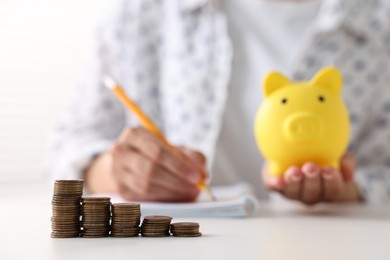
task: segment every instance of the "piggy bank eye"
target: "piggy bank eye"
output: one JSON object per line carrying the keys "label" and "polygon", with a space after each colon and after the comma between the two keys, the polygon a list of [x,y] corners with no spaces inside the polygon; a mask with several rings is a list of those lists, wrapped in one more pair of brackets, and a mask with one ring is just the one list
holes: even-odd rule
{"label": "piggy bank eye", "polygon": [[319,102],[320,101],[321,102],[325,102],[325,97],[321,95],[318,97]]}
{"label": "piggy bank eye", "polygon": [[282,104],[286,104],[287,102],[287,98],[283,98],[281,101]]}

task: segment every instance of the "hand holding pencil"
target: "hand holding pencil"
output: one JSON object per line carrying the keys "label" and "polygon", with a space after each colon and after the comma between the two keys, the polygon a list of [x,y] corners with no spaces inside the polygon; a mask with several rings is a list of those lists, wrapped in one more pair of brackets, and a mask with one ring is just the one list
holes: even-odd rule
{"label": "hand holding pencil", "polygon": [[201,189],[205,189],[213,200],[215,199],[210,189],[206,184],[205,158],[201,153],[187,149],[175,147],[171,145],[157,127],[153,123],[143,112],[110,77],[106,76],[103,80],[105,85],[113,91],[120,100],[139,120],[143,127],[125,129],[111,151],[113,159],[113,173],[120,184],[119,187],[122,194],[125,198],[133,200],[176,201],[191,201],[195,199]]}

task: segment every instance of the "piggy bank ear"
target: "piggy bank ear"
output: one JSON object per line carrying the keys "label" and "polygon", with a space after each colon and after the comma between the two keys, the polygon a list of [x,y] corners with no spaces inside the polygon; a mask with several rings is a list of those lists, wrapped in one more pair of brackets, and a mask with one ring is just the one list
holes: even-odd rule
{"label": "piggy bank ear", "polygon": [[331,91],[336,94],[340,94],[342,86],[342,77],[340,72],[337,68],[333,67],[328,67],[323,69],[316,74],[311,81],[311,84],[316,86],[319,87],[327,89]]}
{"label": "piggy bank ear", "polygon": [[286,85],[290,83],[290,81],[283,75],[277,72],[271,72],[266,76],[264,80],[263,87],[264,96],[267,97],[271,95],[274,91],[285,86]]}

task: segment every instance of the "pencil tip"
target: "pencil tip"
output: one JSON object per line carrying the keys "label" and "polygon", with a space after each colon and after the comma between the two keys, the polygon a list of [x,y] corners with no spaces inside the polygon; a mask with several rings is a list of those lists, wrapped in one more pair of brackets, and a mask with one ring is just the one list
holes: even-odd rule
{"label": "pencil tip", "polygon": [[104,75],[102,78],[102,80],[104,84],[107,88],[111,89],[111,90],[115,88],[116,84],[114,80],[109,76],[108,75]]}

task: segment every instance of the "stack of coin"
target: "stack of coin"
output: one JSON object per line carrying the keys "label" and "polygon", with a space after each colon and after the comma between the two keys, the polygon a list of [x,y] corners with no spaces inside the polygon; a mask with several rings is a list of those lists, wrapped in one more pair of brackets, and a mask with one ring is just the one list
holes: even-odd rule
{"label": "stack of coin", "polygon": [[199,231],[199,224],[194,222],[178,222],[176,223],[172,223],[170,229],[171,232],[173,236],[178,237],[197,237],[202,235]]}
{"label": "stack of coin", "polygon": [[145,237],[161,237],[170,236],[169,230],[172,217],[166,216],[146,216],[143,220],[141,228],[141,235]]}
{"label": "stack of coin", "polygon": [[111,213],[110,209],[111,203],[109,197],[92,197],[88,198],[82,198],[82,206],[81,210],[82,216],[81,226],[82,226],[81,236],[84,237],[91,238],[104,237],[109,236],[110,228],[110,223]]}
{"label": "stack of coin", "polygon": [[112,204],[112,212],[111,235],[113,237],[133,237],[139,235],[139,229],[141,213],[140,206],[139,204],[131,203],[120,203],[116,204]]}
{"label": "stack of coin", "polygon": [[51,238],[61,238],[78,237],[80,233],[80,203],[83,191],[83,187],[84,183],[83,180],[56,180],[54,186],[54,194],[52,200],[52,229]]}

